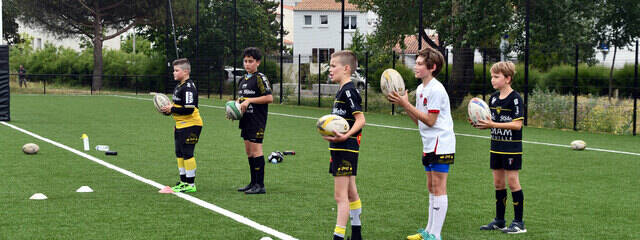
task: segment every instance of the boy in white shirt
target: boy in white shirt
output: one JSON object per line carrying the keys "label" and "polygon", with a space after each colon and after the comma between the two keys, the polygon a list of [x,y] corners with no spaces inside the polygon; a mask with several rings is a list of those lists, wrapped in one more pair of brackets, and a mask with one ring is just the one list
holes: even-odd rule
{"label": "boy in white shirt", "polygon": [[393,92],[387,97],[389,101],[403,107],[409,116],[419,127],[423,145],[423,153],[422,162],[426,172],[429,195],[428,223],[426,229],[420,229],[417,234],[408,236],[407,240],[440,240],[442,227],[445,219],[448,206],[448,200],[446,190],[446,183],[450,165],[454,163],[455,139],[448,95],[444,87],[434,76],[440,72],[444,63],[444,57],[436,50],[429,47],[420,51],[416,59],[416,64],[414,68],[415,77],[422,80],[416,91],[416,107],[410,104],[408,98],[408,92],[401,93]]}

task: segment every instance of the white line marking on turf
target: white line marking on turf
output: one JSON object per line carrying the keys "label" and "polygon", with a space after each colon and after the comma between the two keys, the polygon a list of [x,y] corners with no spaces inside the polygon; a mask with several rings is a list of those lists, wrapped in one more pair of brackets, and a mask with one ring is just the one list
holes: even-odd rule
{"label": "white line marking on turf", "polygon": [[[258,230],[284,240],[297,240],[296,238],[280,232],[266,226],[260,224],[243,216],[219,207],[213,204],[204,201],[195,197],[182,193],[174,193],[176,196],[220,214]],[[57,142],[41,136],[3,121],[0,121],[0,123],[11,128],[58,147],[90,160],[111,169],[121,173],[142,182],[150,185],[159,189],[164,188],[164,185],[161,184],[149,179],[140,176],[132,172],[114,165],[92,156]]]}
{"label": "white line marking on turf", "polygon": [[[640,153],[621,151],[596,148],[589,147],[584,150],[595,151],[613,153],[623,154],[636,156],[640,156]],[[414,131],[418,131],[418,128],[410,128],[393,126],[376,124],[370,123],[366,123],[367,126],[371,126],[385,128],[405,130]],[[572,146],[566,145],[540,142],[532,141],[524,141],[523,139],[523,143],[533,144],[557,147],[569,148]],[[296,118],[309,119],[316,120],[316,117],[303,116],[287,114],[279,113],[269,112],[270,115],[274,115],[290,117]],[[483,136],[470,134],[456,133],[456,135],[461,136],[479,138],[490,139],[490,136]],[[143,100],[147,100],[151,101],[153,99],[148,99],[135,97],[116,95],[110,95],[113,96],[134,99]],[[224,107],[200,104],[200,106],[210,107],[211,108],[224,109]]]}

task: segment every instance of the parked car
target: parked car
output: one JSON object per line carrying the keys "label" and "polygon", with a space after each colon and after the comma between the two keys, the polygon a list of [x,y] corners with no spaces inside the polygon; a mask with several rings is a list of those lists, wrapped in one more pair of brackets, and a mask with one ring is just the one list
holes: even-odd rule
{"label": "parked car", "polygon": [[[226,77],[226,82],[231,83],[235,82],[234,81],[233,79],[234,77],[234,68],[231,66],[226,66],[225,65],[224,70]],[[236,68],[236,69],[235,73],[236,83],[240,81],[246,72],[243,68]]]}
{"label": "parked car", "polygon": [[364,90],[366,85],[366,78],[361,74],[362,70],[363,69],[359,68],[351,75],[351,80],[353,81],[356,86],[356,88],[360,90]]}

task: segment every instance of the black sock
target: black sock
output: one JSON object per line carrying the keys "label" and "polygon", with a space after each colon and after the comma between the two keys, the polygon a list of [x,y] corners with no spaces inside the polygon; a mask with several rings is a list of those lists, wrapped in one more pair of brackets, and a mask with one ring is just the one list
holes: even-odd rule
{"label": "black sock", "polygon": [[338,235],[333,235],[333,240],[344,240],[344,237],[336,236]]}
{"label": "black sock", "polygon": [[256,183],[256,171],[254,169],[255,162],[255,158],[249,157],[248,158],[249,163],[251,178],[251,180],[250,184],[252,185]]}
{"label": "black sock", "polygon": [[181,174],[180,177],[180,181],[183,182],[187,182],[187,180],[186,175]]}
{"label": "black sock", "polygon": [[361,234],[361,226],[353,226],[352,224],[351,231],[351,240],[360,240],[362,239]]}
{"label": "black sock", "polygon": [[507,195],[507,191],[508,190],[505,189],[501,190],[497,190],[495,191],[496,203],[496,219],[499,220],[504,220],[506,204]]}
{"label": "black sock", "polygon": [[254,169],[256,169],[256,183],[262,187],[264,187],[264,169],[265,163],[264,156],[260,156],[255,158],[254,157],[255,161]]}
{"label": "black sock", "polygon": [[195,182],[195,176],[193,177],[186,177],[186,182],[189,184],[194,184]]}
{"label": "black sock", "polygon": [[524,196],[522,190],[520,190],[516,192],[512,192],[513,203],[514,207],[514,219],[515,221],[522,222],[523,218]]}

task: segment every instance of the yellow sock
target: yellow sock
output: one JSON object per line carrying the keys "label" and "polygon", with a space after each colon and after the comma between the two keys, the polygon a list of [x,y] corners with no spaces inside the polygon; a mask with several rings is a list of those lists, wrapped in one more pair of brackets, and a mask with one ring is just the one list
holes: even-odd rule
{"label": "yellow sock", "polygon": [[340,237],[341,237],[345,238],[344,237],[346,233],[346,227],[336,225],[335,229],[334,230],[334,235],[336,235]]}
{"label": "yellow sock", "polygon": [[177,162],[179,170],[180,169],[184,169],[185,167],[184,163],[184,159],[182,158],[177,158]]}

